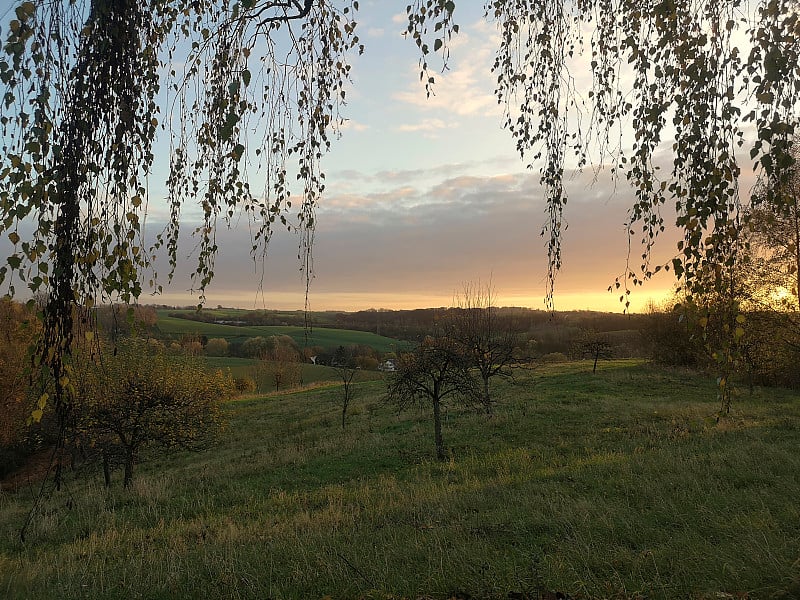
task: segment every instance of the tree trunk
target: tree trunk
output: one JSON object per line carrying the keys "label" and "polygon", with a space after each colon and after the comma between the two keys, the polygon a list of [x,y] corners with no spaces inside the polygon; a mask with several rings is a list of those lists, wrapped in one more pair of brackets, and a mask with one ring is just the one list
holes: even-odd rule
{"label": "tree trunk", "polygon": [[135,459],[135,453],[131,451],[126,452],[124,468],[124,488],[128,489],[132,482],[133,470]]}
{"label": "tree trunk", "polygon": [[104,448],[102,453],[103,459],[103,471],[105,487],[110,489],[111,485],[110,462],[110,454],[108,449]]}
{"label": "tree trunk", "polygon": [[596,369],[599,357],[600,351],[598,351],[600,350],[596,351],[594,356],[593,373],[594,374],[596,373]]}
{"label": "tree trunk", "polygon": [[436,455],[438,460],[443,461],[446,459],[444,451],[442,432],[441,410],[440,401],[439,399],[433,399],[434,415],[434,423],[435,435]]}
{"label": "tree trunk", "polygon": [[484,376],[483,381],[484,386],[483,393],[483,401],[487,416],[492,416],[493,412],[492,406],[492,402],[490,397],[489,384],[489,378]]}

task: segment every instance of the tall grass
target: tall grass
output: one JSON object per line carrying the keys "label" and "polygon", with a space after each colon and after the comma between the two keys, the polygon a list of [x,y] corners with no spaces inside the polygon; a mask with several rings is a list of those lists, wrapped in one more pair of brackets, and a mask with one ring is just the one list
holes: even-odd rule
{"label": "tall grass", "polygon": [[792,598],[800,594],[800,407],[797,395],[781,390],[760,390],[736,399],[734,416],[716,424],[715,385],[688,372],[658,370],[636,362],[601,363],[595,376],[587,363],[553,365],[496,386],[497,405],[494,418],[450,406],[444,425],[450,461],[433,462],[433,427],[427,409],[398,414],[381,402],[381,382],[360,383],[345,431],[338,425],[337,387],[232,402],[230,429],[215,449],[201,454],[182,453],[144,463],[131,491],[102,489],[100,475],[70,479],[65,491],[52,495],[38,514],[29,541],[22,545],[15,536],[31,500],[32,490],[0,495],[0,598],[332,598],[449,597],[459,591],[480,598],[506,598],[510,592],[530,595],[557,590],[588,598],[710,598]]}

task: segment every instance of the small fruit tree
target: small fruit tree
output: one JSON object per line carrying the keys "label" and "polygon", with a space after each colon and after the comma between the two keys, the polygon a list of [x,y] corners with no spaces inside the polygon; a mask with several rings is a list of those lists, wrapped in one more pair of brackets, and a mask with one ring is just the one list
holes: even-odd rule
{"label": "small fruit tree", "polygon": [[132,481],[134,467],[145,448],[200,450],[208,446],[223,427],[221,401],[235,393],[235,386],[230,375],[208,371],[199,359],[187,356],[171,356],[150,347],[142,340],[130,339],[119,345],[116,352],[102,352],[102,359],[86,363],[81,377],[79,397],[83,399],[75,420],[78,440],[89,447],[99,449],[102,454],[106,486],[110,485],[110,468],[116,462],[124,466],[124,486],[129,487]]}

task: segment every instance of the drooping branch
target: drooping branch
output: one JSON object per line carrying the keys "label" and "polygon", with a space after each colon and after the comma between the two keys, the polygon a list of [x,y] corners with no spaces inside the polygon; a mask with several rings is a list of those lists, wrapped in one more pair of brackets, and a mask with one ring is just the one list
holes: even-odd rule
{"label": "drooping branch", "polygon": [[[314,0],[304,0],[303,4],[299,1],[279,2],[269,2],[251,15],[250,18],[259,19],[259,27],[272,22],[284,21],[304,18],[309,15]],[[274,8],[282,8],[285,14],[278,16],[274,16],[260,19],[260,16],[265,12]],[[292,13],[288,13],[288,9],[294,9],[298,12]]]}
{"label": "drooping branch", "polygon": [[[40,2],[23,0],[15,9],[0,55],[0,122],[4,146],[0,161],[0,231],[14,243],[14,252],[0,268],[0,283],[6,282],[12,295],[20,281],[30,294],[45,294],[44,331],[39,350],[40,363],[55,388],[55,402],[65,422],[71,406],[71,355],[77,323],[91,313],[86,309],[106,301],[135,302],[144,290],[160,291],[153,260],[163,250],[168,258],[170,278],[176,269],[181,225],[195,216],[185,208],[196,202],[201,220],[193,230],[197,239],[195,280],[201,296],[214,275],[217,219],[227,224],[242,214],[253,228],[253,253],[264,255],[274,224],[301,233],[301,253],[309,270],[315,206],[325,189],[320,165],[338,126],[349,72],[348,53],[361,50],[353,18],[357,2],[270,2],[190,0],[99,0]],[[144,227],[147,208],[161,199],[149,197],[149,182],[159,133],[170,136],[171,152],[168,192],[169,219],[156,239]],[[264,180],[262,193],[253,193],[248,179],[259,167]],[[247,130],[262,136],[259,144],[244,137]],[[265,17],[270,8],[284,13]]]}
{"label": "drooping branch", "polygon": [[[565,169],[596,163],[626,177],[635,196],[627,220],[629,234],[642,242],[641,262],[611,287],[638,285],[662,268],[673,269],[679,281],[690,293],[708,284],[703,271],[734,263],[741,222],[740,203],[757,198],[741,198],[742,165],[749,160],[768,189],[779,190],[794,163],[791,151],[799,119],[800,44],[798,0],[723,1],[663,0],[587,0],[568,4],[559,0],[489,0],[484,4],[487,17],[496,22],[501,39],[493,69],[497,79],[496,95],[506,111],[505,124],[527,166],[539,170],[547,209],[543,232],[549,257],[548,299],[561,261],[561,243],[564,235]],[[408,32],[421,50],[424,79],[430,84],[427,59],[432,49],[446,59],[450,36],[458,30],[451,19],[456,3],[445,0],[418,1],[409,7]],[[652,247],[667,225],[660,211],[673,202],[677,213],[674,225],[683,233],[673,262],[651,266]],[[591,91],[579,94],[572,76],[585,72],[592,74]],[[764,198],[778,209],[781,201],[777,194]],[[749,52],[742,48],[741,37],[749,37]]]}

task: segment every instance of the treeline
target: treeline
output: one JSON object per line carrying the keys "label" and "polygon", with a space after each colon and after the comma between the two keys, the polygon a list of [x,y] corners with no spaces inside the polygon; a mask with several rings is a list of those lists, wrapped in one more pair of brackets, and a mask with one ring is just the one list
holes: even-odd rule
{"label": "treeline", "polygon": [[[531,334],[555,343],[557,347],[548,347],[547,351],[566,351],[569,345],[563,330],[578,331],[584,329],[590,329],[601,332],[620,331],[637,329],[640,321],[640,315],[630,315],[589,311],[577,311],[555,312],[519,307],[498,307],[492,309],[499,327],[520,334]],[[438,321],[447,317],[449,312],[459,312],[459,307],[431,308],[407,310],[368,310],[336,314],[334,325],[339,328],[373,332],[380,335],[408,341],[421,341],[434,329]],[[565,342],[559,345],[556,340],[560,338]],[[315,325],[324,326],[324,324],[315,321]]]}
{"label": "treeline", "polygon": [[659,364],[689,367],[715,374],[722,359],[721,353],[727,350],[732,359],[732,374],[738,383],[751,388],[756,385],[800,388],[800,315],[795,311],[755,310],[738,312],[727,324],[724,319],[724,311],[715,312],[695,303],[676,303],[672,306],[654,307],[645,317],[642,329],[642,337],[648,357]]}
{"label": "treeline", "polygon": [[[519,307],[491,307],[497,328],[516,334],[521,351],[533,357],[539,357],[550,354],[575,355],[574,346],[586,330],[602,334],[613,348],[614,357],[646,357],[639,331],[644,324],[644,315],[583,311],[552,312]],[[326,313],[309,313],[309,322],[314,327],[329,327],[368,332],[418,344],[433,332],[440,322],[457,318],[460,307],[405,310],[374,309],[352,312]],[[304,325],[302,312],[295,316],[269,311],[243,311],[234,317],[223,317],[213,309],[197,311],[169,313],[173,317],[202,322],[224,322],[230,325]],[[262,353],[258,347],[269,342],[246,340],[229,340],[227,344],[201,336],[196,338],[204,349],[212,341],[212,355],[248,358],[259,358]],[[311,355],[320,355],[319,364],[329,364],[331,355],[337,348],[314,347]],[[356,348],[356,355],[382,360],[382,356],[366,346]],[[291,317],[298,321],[290,323]]]}
{"label": "treeline", "polygon": [[[215,309],[189,310],[182,309],[167,313],[172,317],[206,323],[223,323],[235,326],[297,326],[328,327],[368,332],[405,341],[418,342],[430,334],[440,320],[448,317],[448,313],[460,311],[457,307],[401,310],[373,309],[350,312],[312,312],[306,315],[301,311],[291,313],[266,310],[239,311],[233,316],[224,316]],[[642,315],[588,311],[573,311],[555,312],[519,307],[492,307],[499,326],[519,334],[538,334],[542,338],[556,339],[565,337],[562,332],[554,334],[554,330],[563,329],[574,331],[589,329],[600,332],[625,331],[638,329],[642,320]],[[552,351],[563,351],[567,346],[562,346]]]}
{"label": "treeline", "polygon": [[222,316],[212,310],[198,310],[194,308],[190,310],[181,309],[168,313],[168,316],[203,323],[222,323],[235,326],[295,326],[302,327],[307,325],[306,317],[302,311],[292,313],[264,310],[241,311],[234,316]]}

